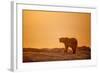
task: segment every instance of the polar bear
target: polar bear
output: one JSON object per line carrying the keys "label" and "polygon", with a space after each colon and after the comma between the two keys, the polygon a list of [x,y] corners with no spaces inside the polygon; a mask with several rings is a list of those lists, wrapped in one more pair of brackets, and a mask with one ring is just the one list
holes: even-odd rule
{"label": "polar bear", "polygon": [[63,51],[67,53],[68,49],[68,47],[72,48],[73,52],[74,55],[76,52],[76,50],[78,43],[77,39],[73,38],[61,37],[63,38],[59,38],[59,40],[62,44],[63,42],[65,46],[65,51]]}

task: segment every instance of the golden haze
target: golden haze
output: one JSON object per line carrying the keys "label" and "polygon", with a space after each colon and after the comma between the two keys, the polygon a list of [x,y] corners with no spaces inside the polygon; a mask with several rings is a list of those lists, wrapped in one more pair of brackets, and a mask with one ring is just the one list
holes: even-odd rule
{"label": "golden haze", "polygon": [[78,41],[78,46],[89,46],[90,48],[91,42],[90,44],[91,40],[90,28],[91,20],[91,14],[89,13],[83,13],[67,12],[58,12],[42,11],[27,10],[23,10],[23,48],[61,48],[65,46],[59,42],[59,38],[62,37],[73,37],[77,39]]}

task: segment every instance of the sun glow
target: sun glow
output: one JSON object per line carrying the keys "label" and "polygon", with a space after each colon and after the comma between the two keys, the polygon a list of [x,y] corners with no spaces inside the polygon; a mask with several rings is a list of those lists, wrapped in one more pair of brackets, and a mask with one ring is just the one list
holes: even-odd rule
{"label": "sun glow", "polygon": [[90,32],[91,25],[90,27],[91,21],[91,14],[89,13],[84,13],[68,12],[58,12],[42,11],[27,10],[23,10],[23,48],[55,48],[59,47],[57,48],[63,47],[63,43],[62,45],[59,41],[60,36],[61,37],[70,37],[68,38],[72,37],[76,38],[78,41],[78,46],[89,46],[90,48],[91,44],[91,30]]}

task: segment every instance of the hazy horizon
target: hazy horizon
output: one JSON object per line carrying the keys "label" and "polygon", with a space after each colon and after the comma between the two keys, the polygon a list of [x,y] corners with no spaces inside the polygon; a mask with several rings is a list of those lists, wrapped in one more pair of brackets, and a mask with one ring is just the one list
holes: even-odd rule
{"label": "hazy horizon", "polygon": [[84,13],[68,12],[58,12],[42,11],[27,10],[23,10],[23,48],[64,48],[64,44],[59,42],[59,38],[63,37],[76,38],[78,41],[78,46],[86,46],[91,47],[91,14],[89,13]]}

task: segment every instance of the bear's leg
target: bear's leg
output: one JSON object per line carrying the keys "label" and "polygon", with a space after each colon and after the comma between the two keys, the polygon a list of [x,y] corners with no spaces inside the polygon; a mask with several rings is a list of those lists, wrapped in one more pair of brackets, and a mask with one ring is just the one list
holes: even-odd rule
{"label": "bear's leg", "polygon": [[73,53],[74,55],[76,52],[76,47],[72,47]]}
{"label": "bear's leg", "polygon": [[65,53],[69,52],[68,51],[68,45],[65,45]]}

